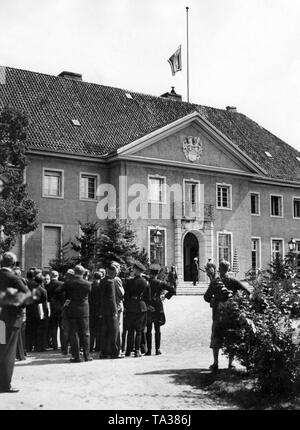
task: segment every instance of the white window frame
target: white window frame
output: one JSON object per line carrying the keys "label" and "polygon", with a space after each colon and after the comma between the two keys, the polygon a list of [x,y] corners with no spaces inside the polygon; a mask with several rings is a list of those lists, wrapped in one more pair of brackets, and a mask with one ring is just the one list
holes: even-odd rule
{"label": "white window frame", "polygon": [[292,211],[293,219],[298,220],[300,220],[300,217],[295,217],[294,206],[294,200],[296,199],[300,201],[300,196],[292,196]]}
{"label": "white window frame", "polygon": [[[284,204],[283,195],[279,194],[272,194],[274,193],[270,194],[270,217],[277,218],[284,218]],[[272,215],[272,197],[280,197],[281,199],[281,215]]]}
{"label": "white window frame", "polygon": [[[250,208],[250,214],[253,216],[260,216],[261,214],[261,201],[260,192],[255,191],[251,191],[249,192]],[[258,196],[258,213],[256,214],[252,213],[251,210],[251,195],[254,194]]]}
{"label": "white window frame", "polygon": [[[94,202],[98,200],[99,199],[98,190],[100,183],[100,176],[98,173],[84,172],[80,172],[79,175],[79,200],[82,201],[90,201]],[[82,176],[88,176],[96,178],[95,199],[81,197],[81,180]]]}
{"label": "white window frame", "polygon": [[[257,269],[261,269],[262,267],[262,263],[261,246],[261,237],[257,236],[251,236],[251,253],[252,251],[252,240],[258,240],[258,245],[259,249],[258,247],[259,257],[259,267],[257,267]],[[251,264],[252,266],[252,262],[251,260]],[[252,256],[251,257],[252,259]]]}
{"label": "white window frame", "polygon": [[197,184],[198,188],[197,196],[198,202],[198,204],[200,204],[200,200],[201,196],[200,189],[201,188],[200,186],[201,182],[198,180],[184,178],[183,181],[183,215],[186,216],[186,208],[185,204],[186,200],[185,189],[185,184],[188,183],[193,183]]}
{"label": "white window frame", "polygon": [[273,240],[274,241],[281,241],[282,243],[282,258],[284,258],[285,254],[285,245],[284,238],[275,237],[271,237],[270,240],[270,249],[271,253],[270,251],[271,260],[269,261],[273,262],[272,247]]}
{"label": "white window frame", "polygon": [[[167,186],[166,176],[162,176],[158,174],[149,174],[148,177],[148,203],[153,204],[158,204],[156,205],[162,204],[166,204],[166,184]],[[150,179],[161,179],[163,180],[163,184],[162,191],[163,197],[162,201],[156,201],[150,200]]]}
{"label": "white window frame", "polygon": [[[64,199],[64,171],[63,169],[59,169],[48,167],[43,167],[42,170],[42,196],[43,198],[58,199]],[[61,195],[59,196],[52,196],[44,194],[44,188],[45,172],[47,171],[51,172],[60,173],[61,175]]]}
{"label": "white window frame", "polygon": [[[232,210],[232,184],[224,183],[216,183],[216,209],[225,210]],[[228,207],[218,206],[218,189],[219,185],[221,187],[228,187],[229,189],[229,202],[230,206]]]}
{"label": "white window frame", "polygon": [[167,227],[162,227],[158,225],[158,226],[148,226],[148,250],[149,262],[150,260],[150,255],[151,257],[150,250],[150,234],[151,230],[156,230],[158,228],[159,231],[162,230],[164,231],[164,246],[165,252],[164,265],[166,268],[167,264]]}
{"label": "white window frame", "polygon": [[41,261],[41,265],[42,269],[44,268],[43,264],[44,258],[44,232],[46,226],[46,228],[49,227],[60,228],[60,241],[61,247],[63,244],[63,233],[64,225],[62,224],[56,224],[46,223],[42,223],[42,244]]}
{"label": "white window frame", "polygon": [[226,234],[231,236],[231,261],[229,262],[230,264],[230,272],[232,271],[233,261],[233,232],[225,230],[221,231],[217,231],[217,260],[218,268],[220,263],[219,258],[219,234]]}

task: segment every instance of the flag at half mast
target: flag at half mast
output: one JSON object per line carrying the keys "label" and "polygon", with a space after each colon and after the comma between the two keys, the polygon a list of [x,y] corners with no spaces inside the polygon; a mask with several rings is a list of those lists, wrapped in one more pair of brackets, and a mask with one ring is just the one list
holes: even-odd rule
{"label": "flag at half mast", "polygon": [[168,59],[168,61],[171,67],[172,75],[175,75],[175,73],[182,70],[182,66],[181,51],[181,45],[180,45],[173,55]]}

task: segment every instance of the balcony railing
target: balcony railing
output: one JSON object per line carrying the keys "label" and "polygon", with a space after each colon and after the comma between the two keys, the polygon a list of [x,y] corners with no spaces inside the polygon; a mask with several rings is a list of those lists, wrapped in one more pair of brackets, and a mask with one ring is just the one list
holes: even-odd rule
{"label": "balcony railing", "polygon": [[215,217],[215,212],[214,214],[215,207],[214,205],[202,203],[197,203],[193,204],[188,202],[174,202],[174,219],[185,219],[189,220],[193,219],[203,221],[214,221]]}

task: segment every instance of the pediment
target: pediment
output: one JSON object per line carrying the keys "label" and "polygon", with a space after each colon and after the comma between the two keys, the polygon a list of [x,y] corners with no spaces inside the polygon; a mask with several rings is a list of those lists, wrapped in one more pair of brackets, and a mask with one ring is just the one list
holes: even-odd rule
{"label": "pediment", "polygon": [[187,166],[200,168],[223,169],[231,171],[250,173],[264,173],[260,167],[255,164],[252,160],[209,123],[205,120],[197,113],[195,113],[176,122],[172,124],[130,144],[118,151],[121,156],[146,161],[168,162],[169,164],[178,163]]}

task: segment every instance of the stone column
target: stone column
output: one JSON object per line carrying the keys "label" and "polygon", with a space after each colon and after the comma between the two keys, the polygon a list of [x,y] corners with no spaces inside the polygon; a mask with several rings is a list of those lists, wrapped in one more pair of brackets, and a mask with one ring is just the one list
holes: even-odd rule
{"label": "stone column", "polygon": [[182,231],[181,220],[177,219],[175,221],[175,242],[174,240],[175,246],[175,251],[174,249],[175,255],[175,265],[177,269],[178,278],[179,282],[183,281],[183,277],[182,256]]}

